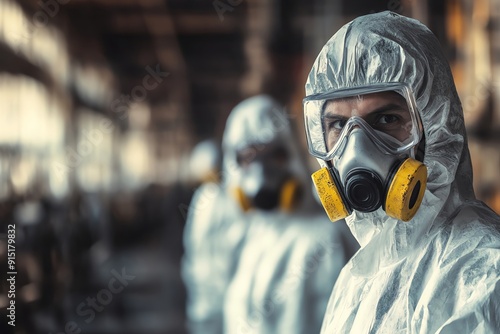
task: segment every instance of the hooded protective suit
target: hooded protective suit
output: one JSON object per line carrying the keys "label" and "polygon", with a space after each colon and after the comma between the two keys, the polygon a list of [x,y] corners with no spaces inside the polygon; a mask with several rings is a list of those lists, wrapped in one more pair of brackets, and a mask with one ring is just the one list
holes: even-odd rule
{"label": "hooded protective suit", "polygon": [[382,209],[369,213],[354,212],[346,218],[347,224],[362,247],[341,272],[331,296],[322,328],[322,333],[498,333],[500,329],[500,218],[486,206],[475,199],[472,187],[472,172],[461,105],[458,98],[449,66],[434,35],[418,21],[389,12],[384,12],[357,18],[340,29],[326,44],[315,61],[306,84],[306,94],[310,95],[357,86],[393,82],[407,83],[413,91],[425,134],[425,149],[424,162],[428,170],[427,186],[421,207],[412,220],[406,223],[387,216]]}
{"label": "hooded protective suit", "polygon": [[206,180],[208,176],[213,181],[206,181],[197,189],[190,204],[184,234],[184,244],[185,252],[182,262],[182,273],[188,296],[187,301],[187,314],[189,333],[212,334],[218,334],[223,333],[223,304],[227,288],[233,276],[241,246],[246,230],[247,225],[241,211],[233,200],[229,198],[222,185],[214,180],[214,172],[216,165],[209,162],[216,162],[218,153],[212,143],[202,142],[204,150],[200,153],[200,146],[196,147],[190,162],[191,168],[195,170],[191,175],[198,176],[199,180]]}
{"label": "hooded protective suit", "polygon": [[[288,120],[278,104],[267,96],[256,96],[243,102],[235,108],[228,119],[223,139],[225,178],[225,185],[228,191],[249,184],[248,188],[257,188],[259,184],[265,187],[274,183],[274,179],[266,178],[266,161],[245,167],[237,152],[246,152],[247,161],[264,155],[264,160],[274,160],[279,156],[286,161],[274,178],[286,175],[293,177],[301,187],[302,196],[287,213],[278,208],[250,209],[245,214],[248,229],[235,275],[228,289],[224,310],[225,333],[254,333],[265,334],[288,333],[315,333],[319,332],[329,296],[339,272],[348,259],[359,246],[344,223],[332,224],[323,214],[311,193],[311,181],[297,149]],[[270,147],[282,147],[286,152],[279,153],[264,154]]]}

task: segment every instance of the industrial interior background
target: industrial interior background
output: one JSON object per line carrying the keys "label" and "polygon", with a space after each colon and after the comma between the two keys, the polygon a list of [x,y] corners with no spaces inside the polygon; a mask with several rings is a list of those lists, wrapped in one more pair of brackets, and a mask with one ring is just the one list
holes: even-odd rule
{"label": "industrial interior background", "polygon": [[[199,181],[188,171],[189,156],[197,143],[210,138],[219,143],[227,115],[241,99],[260,93],[268,93],[283,103],[297,127],[297,136],[303,136],[302,111],[305,78],[319,49],[338,28],[358,15],[389,9],[421,20],[437,35],[450,61],[464,109],[474,167],[474,184],[477,196],[500,213],[500,0],[381,1],[369,0],[75,0],[0,0],[0,268],[0,333],[153,333],[185,333],[185,292],[179,272],[185,216],[191,196]],[[7,325],[7,225],[16,225],[16,328]],[[122,283],[110,293],[109,281],[114,277]]]}

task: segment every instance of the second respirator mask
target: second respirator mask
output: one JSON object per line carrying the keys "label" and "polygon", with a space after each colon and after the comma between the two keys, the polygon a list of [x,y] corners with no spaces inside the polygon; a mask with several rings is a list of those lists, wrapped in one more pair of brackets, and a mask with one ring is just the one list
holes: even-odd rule
{"label": "second respirator mask", "polygon": [[237,187],[231,187],[231,191],[234,197],[245,212],[253,209],[268,211],[279,209],[285,212],[291,212],[298,203],[301,197],[302,191],[300,183],[290,170],[289,167],[290,154],[285,146],[274,143],[270,143],[247,147],[237,152],[237,161],[238,165],[242,170]]}

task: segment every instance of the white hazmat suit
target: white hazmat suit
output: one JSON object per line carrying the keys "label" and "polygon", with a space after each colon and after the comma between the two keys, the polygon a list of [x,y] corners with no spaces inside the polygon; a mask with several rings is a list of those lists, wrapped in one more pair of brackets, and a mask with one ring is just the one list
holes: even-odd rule
{"label": "white hazmat suit", "polygon": [[311,181],[295,142],[288,120],[278,104],[267,96],[256,96],[243,102],[235,108],[228,119],[223,139],[225,178],[225,185],[229,191],[246,184],[250,188],[258,187],[260,177],[265,178],[264,187],[275,180],[265,179],[266,161],[261,164],[253,162],[244,167],[245,162],[239,161],[238,152],[246,152],[247,161],[264,155],[264,160],[273,160],[284,153],[263,154],[271,147],[280,147],[285,149],[286,162],[275,176],[290,175],[301,185],[302,195],[296,205],[287,212],[278,208],[258,209],[249,209],[245,215],[248,228],[237,270],[228,290],[224,310],[225,332],[233,334],[242,333],[274,334],[279,333],[302,333],[307,334],[319,332],[329,296],[340,270],[359,246],[344,223],[332,224],[325,216],[311,194]]}
{"label": "white hazmat suit", "polygon": [[192,170],[191,174],[200,180],[207,180],[195,192],[189,207],[186,225],[184,231],[184,244],[185,252],[182,262],[182,273],[187,292],[187,315],[189,333],[196,334],[223,334],[223,306],[227,288],[234,273],[247,225],[241,211],[235,202],[228,195],[224,188],[214,177],[218,152],[213,142],[203,142],[194,150],[190,164]]}
{"label": "white hazmat suit", "polygon": [[[481,202],[476,200],[472,188],[472,172],[461,105],[457,95],[450,69],[437,40],[428,28],[417,21],[389,12],[384,12],[360,17],[345,25],[327,42],[314,63],[305,87],[307,96],[340,89],[393,82],[408,84],[414,93],[425,136],[424,163],[428,168],[427,186],[420,209],[410,221],[404,222],[388,217],[382,209],[369,213],[354,212],[346,218],[347,224],[361,245],[360,249],[341,272],[330,299],[321,333],[500,333],[500,218]],[[324,139],[318,134],[317,141]]]}

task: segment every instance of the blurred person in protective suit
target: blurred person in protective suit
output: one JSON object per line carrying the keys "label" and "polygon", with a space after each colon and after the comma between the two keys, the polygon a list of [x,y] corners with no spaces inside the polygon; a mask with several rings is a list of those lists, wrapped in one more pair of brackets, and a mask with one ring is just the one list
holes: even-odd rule
{"label": "blurred person in protective suit", "polygon": [[390,12],[384,12],[360,17],[342,27],[326,44],[315,61],[305,87],[307,96],[304,100],[305,123],[310,153],[316,157],[322,168],[313,174],[313,179],[326,212],[332,221],[344,218],[361,247],[342,271],[331,295],[321,333],[498,333],[500,326],[500,219],[491,209],[475,198],[472,186],[472,173],[461,104],[456,92],[450,68],[433,33],[418,21]]}
{"label": "blurred person in protective suit", "polygon": [[[326,307],[329,294],[341,269],[359,246],[345,224],[333,224],[326,219],[319,205],[312,195],[313,188],[288,119],[281,106],[269,96],[261,95],[246,99],[234,108],[227,121],[223,137],[223,177],[224,189],[232,201],[238,204],[240,218],[235,219],[228,227],[237,220],[244,222],[245,234],[235,272],[227,291],[224,307],[224,332],[229,333],[305,333],[314,333],[319,331]],[[227,241],[222,239],[218,242],[222,244]],[[218,210],[228,210],[225,206]]]}
{"label": "blurred person in protective suit", "polygon": [[220,146],[213,140],[204,140],[195,146],[190,156],[189,169],[194,185],[198,186],[188,207],[186,224],[184,230],[184,254],[182,262],[182,274],[188,294],[187,305],[188,331],[194,334],[218,334],[223,333],[223,304],[227,287],[232,277],[247,225],[243,219],[241,212],[234,201],[230,199],[220,184]]}

